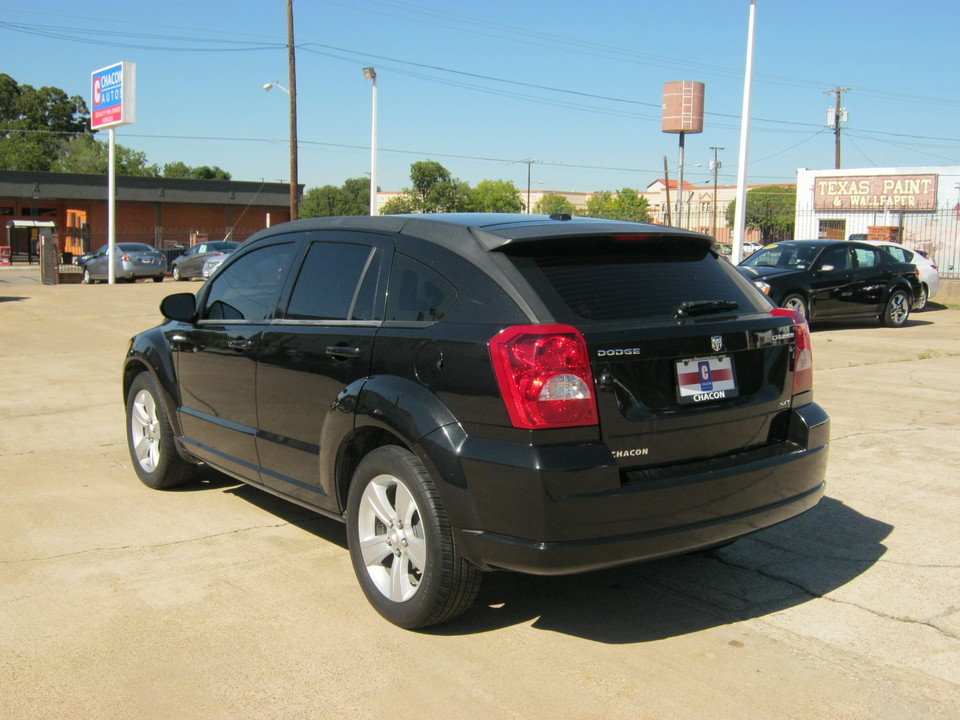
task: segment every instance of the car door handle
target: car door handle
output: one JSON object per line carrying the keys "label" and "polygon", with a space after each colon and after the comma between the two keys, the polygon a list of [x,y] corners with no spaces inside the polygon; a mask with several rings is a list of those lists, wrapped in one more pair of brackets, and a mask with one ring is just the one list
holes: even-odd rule
{"label": "car door handle", "polygon": [[248,339],[239,338],[237,339],[231,339],[226,342],[228,348],[238,351],[238,352],[247,350],[253,346],[254,342]]}
{"label": "car door handle", "polygon": [[331,357],[343,359],[352,359],[359,358],[362,354],[360,347],[351,347],[338,345],[336,346],[328,346],[325,350],[325,354]]}

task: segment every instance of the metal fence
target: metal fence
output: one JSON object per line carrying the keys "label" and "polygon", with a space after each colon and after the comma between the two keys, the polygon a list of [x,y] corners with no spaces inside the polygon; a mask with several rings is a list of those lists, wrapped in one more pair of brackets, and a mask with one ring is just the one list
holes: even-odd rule
{"label": "metal fence", "polygon": [[960,206],[940,208],[934,211],[921,212],[831,213],[820,210],[798,210],[793,233],[796,238],[882,239],[900,243],[925,255],[938,266],[941,276],[947,278],[960,278]]}

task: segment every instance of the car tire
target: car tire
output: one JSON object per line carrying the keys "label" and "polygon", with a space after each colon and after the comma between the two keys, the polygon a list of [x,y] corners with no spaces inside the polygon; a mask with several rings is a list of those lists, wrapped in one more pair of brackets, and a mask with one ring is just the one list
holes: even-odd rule
{"label": "car tire", "polygon": [[889,327],[902,327],[906,322],[910,312],[910,300],[908,294],[902,289],[896,289],[890,295],[885,303],[883,312],[880,319],[883,325]]}
{"label": "car tire", "polygon": [[135,472],[146,486],[155,489],[171,488],[184,483],[193,478],[196,467],[181,458],[174,444],[174,436],[165,407],[155,381],[149,373],[143,371],[134,380],[127,395],[126,410],[128,448]]}
{"label": "car tire", "polygon": [[158,276],[154,276],[153,279],[154,282],[159,283],[164,281],[164,275],[160,275]]}
{"label": "car tire", "polygon": [[464,559],[458,551],[450,524],[431,476],[418,458],[406,449],[396,446],[385,446],[372,451],[359,464],[354,474],[347,500],[347,529],[349,550],[357,578],[369,602],[385,619],[402,628],[413,629],[441,623],[460,615],[472,604],[480,588],[482,572]]}
{"label": "car tire", "polygon": [[917,298],[911,309],[913,311],[922,311],[927,305],[929,296],[928,293],[928,287],[925,285],[921,285],[921,292]]}
{"label": "car tire", "polygon": [[183,281],[187,279],[181,275],[179,266],[175,265],[172,270],[172,279],[175,281]]}
{"label": "car tire", "polygon": [[781,307],[798,312],[805,318],[809,318],[809,307],[805,297],[797,293],[792,293],[784,298],[781,304]]}
{"label": "car tire", "polygon": [[84,268],[82,274],[82,281],[81,279],[82,284],[94,284],[94,281],[90,272],[88,268]]}

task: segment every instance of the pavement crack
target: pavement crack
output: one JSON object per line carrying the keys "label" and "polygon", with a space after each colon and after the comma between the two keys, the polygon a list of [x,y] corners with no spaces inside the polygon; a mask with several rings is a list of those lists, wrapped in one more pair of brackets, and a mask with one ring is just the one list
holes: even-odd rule
{"label": "pavement crack", "polygon": [[806,595],[811,599],[821,599],[836,604],[856,608],[880,618],[908,624],[921,626],[929,628],[947,638],[954,640],[960,639],[960,635],[946,630],[929,621],[894,615],[857,603],[844,600],[814,591],[797,581],[762,569],[733,562],[714,554],[713,559],[726,566],[755,573],[767,579],[782,583],[794,588]]}
{"label": "pavement crack", "polygon": [[0,560],[0,565],[6,566],[53,561],[97,553],[147,550],[201,542],[211,539],[261,530],[279,528],[290,526],[303,528],[314,522],[319,522],[321,518],[317,515],[310,515],[300,519],[270,524],[257,525],[211,534],[166,542],[141,545],[123,545],[89,548],[73,552],[30,558]]}

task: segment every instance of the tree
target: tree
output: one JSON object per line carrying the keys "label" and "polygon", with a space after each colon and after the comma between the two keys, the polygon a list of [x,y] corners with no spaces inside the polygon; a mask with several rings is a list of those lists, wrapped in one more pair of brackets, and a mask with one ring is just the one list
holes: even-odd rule
{"label": "tree", "polygon": [[415,206],[415,201],[413,197],[404,193],[396,196],[385,203],[380,210],[380,215],[386,215],[409,214],[418,212]]}
{"label": "tree", "polygon": [[381,214],[456,212],[467,210],[470,193],[469,185],[451,176],[450,171],[435,161],[420,161],[412,164],[410,173],[412,188],[405,188],[402,194],[388,202],[381,210]]}
{"label": "tree", "polygon": [[301,204],[299,214],[301,218],[347,215],[366,215],[369,211],[370,180],[366,178],[350,178],[340,187],[328,185],[317,188],[312,188],[305,193]]}
{"label": "tree", "polygon": [[468,209],[475,212],[497,212],[514,213],[522,211],[524,207],[519,190],[512,181],[498,180],[482,180],[470,193],[468,204]]}
{"label": "tree", "polygon": [[[59,156],[51,165],[49,169],[56,172],[98,174],[106,175],[108,171],[109,157],[108,143],[100,142],[91,135],[84,134],[74,138],[64,145]],[[117,175],[158,177],[160,173],[156,165],[149,165],[145,153],[115,144],[115,171]]]}
{"label": "tree", "polygon": [[82,135],[90,136],[88,111],[84,100],[79,96],[68,96],[63,90],[53,87],[42,87],[37,89],[29,85],[20,85],[9,75],[0,73],[0,169],[48,171],[61,152],[64,145],[72,139]]}
{"label": "tree", "polygon": [[162,177],[168,178],[203,179],[230,180],[232,174],[216,166],[206,166],[190,167],[181,161],[177,161],[163,165]]}
{"label": "tree", "polygon": [[552,193],[546,193],[534,204],[534,212],[538,214],[544,214],[548,215],[557,214],[561,214],[574,215],[576,211],[574,205],[563,195]]}
{"label": "tree", "polygon": [[[745,227],[752,229],[760,229],[762,242],[772,242],[792,238],[795,220],[796,196],[796,187],[771,185],[748,190],[746,197]],[[736,201],[731,201],[727,208],[727,225],[732,228],[736,218]]]}
{"label": "tree", "polygon": [[606,218],[642,222],[649,222],[649,203],[647,198],[639,194],[636,190],[629,188],[623,188],[614,193],[607,191],[595,193],[587,202],[586,215],[590,217]]}

